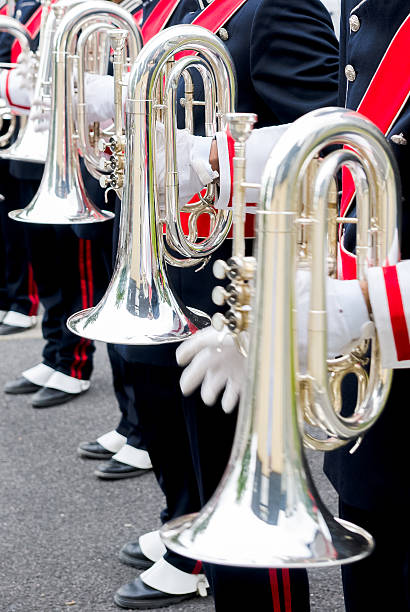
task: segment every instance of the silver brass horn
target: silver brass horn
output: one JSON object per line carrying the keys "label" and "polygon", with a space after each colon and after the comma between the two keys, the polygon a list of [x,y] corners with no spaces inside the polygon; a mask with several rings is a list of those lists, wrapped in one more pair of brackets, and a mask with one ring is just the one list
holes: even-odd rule
{"label": "silver brass horn", "polygon": [[[114,274],[105,295],[97,306],[72,315],[67,322],[69,329],[80,336],[112,343],[150,345],[180,341],[210,322],[207,316],[183,305],[170,289],[165,266],[165,250],[162,232],[163,215],[167,224],[176,225],[178,184],[175,172],[175,161],[168,163],[167,187],[172,193],[172,206],[161,215],[155,189],[155,130],[157,120],[164,118],[166,139],[171,140],[168,151],[174,152],[175,127],[174,123],[176,90],[181,60],[185,69],[189,67],[187,60],[195,66],[201,61],[211,83],[216,82],[217,88],[213,88],[220,114],[232,110],[235,93],[235,77],[232,61],[222,42],[209,31],[197,26],[181,25],[164,30],[145,45],[132,69],[128,90],[126,128],[125,170],[118,250]],[[216,247],[230,227],[230,213],[217,222],[211,235]],[[201,256],[200,243],[184,254],[189,259],[194,255],[197,263]],[[174,55],[191,50],[199,55],[174,61]],[[212,252],[210,240],[205,240],[205,256]],[[170,93],[163,98],[157,93],[162,91]]]}
{"label": "silver brass horn", "polygon": [[[51,53],[56,27],[67,9],[78,4],[84,0],[58,0],[58,11],[50,10],[51,0],[41,0],[42,10],[38,50],[35,55],[38,62],[36,73],[33,100],[45,99],[50,97],[51,74]],[[26,119],[24,127],[20,128],[17,140],[6,150],[0,152],[1,158],[32,163],[46,163],[49,136],[47,130],[39,132],[35,130],[35,119],[33,119],[34,107],[32,107]]]}
{"label": "silver brass horn", "polygon": [[[29,57],[31,53],[30,49],[32,40],[30,33],[24,25],[13,17],[9,16],[0,15],[0,32],[4,32],[9,34],[15,38],[20,44],[23,53]],[[19,122],[17,122],[15,117],[12,115],[7,133],[2,135],[1,140],[1,146],[6,146],[13,137],[17,128],[19,128],[19,133],[23,132],[27,121],[26,117],[22,116]],[[10,110],[3,106],[2,105],[1,114],[4,119],[9,116],[11,112]],[[1,62],[0,67],[9,68],[16,66],[16,64],[5,63]],[[0,150],[0,158],[11,148]],[[8,3],[8,15],[10,15],[10,11],[13,7]]]}
{"label": "silver brass horn", "polygon": [[[373,545],[371,536],[360,527],[332,517],[322,502],[312,481],[303,450],[303,409],[301,405],[296,338],[293,321],[299,201],[303,176],[312,157],[330,145],[346,145],[348,149],[339,149],[325,158],[315,184],[311,223],[314,227],[311,295],[307,370],[313,402],[324,410],[320,420],[325,421],[330,397],[327,370],[325,288],[327,269],[327,199],[332,178],[344,166],[348,166],[355,180],[359,213],[367,227],[363,259],[375,264],[384,263],[397,235],[396,212],[400,197],[395,161],[382,134],[368,121],[356,113],[340,109],[324,109],[309,114],[294,123],[273,149],[263,175],[258,221],[255,289],[252,307],[252,319],[246,388],[240,404],[236,435],[228,467],[214,495],[200,513],[179,518],[165,525],[160,532],[167,547],[185,556],[211,563],[250,567],[319,567],[348,563],[369,555]],[[342,438],[359,436],[370,424],[361,422],[361,414],[357,414],[350,430],[340,426]],[[329,416],[328,428],[333,428],[335,417]]]}
{"label": "silver brass horn", "polygon": [[122,29],[126,29],[130,34],[128,42],[132,58],[136,57],[141,45],[141,36],[131,14],[111,2],[97,0],[82,4],[73,8],[64,16],[55,34],[52,56],[52,96],[51,119],[48,148],[48,155],[41,184],[36,195],[25,209],[13,211],[8,215],[15,220],[33,223],[56,224],[75,224],[101,222],[113,217],[113,213],[99,210],[91,201],[86,192],[80,170],[79,159],[74,133],[73,100],[73,77],[72,64],[77,37],[81,29],[85,28],[94,20],[100,19]]}

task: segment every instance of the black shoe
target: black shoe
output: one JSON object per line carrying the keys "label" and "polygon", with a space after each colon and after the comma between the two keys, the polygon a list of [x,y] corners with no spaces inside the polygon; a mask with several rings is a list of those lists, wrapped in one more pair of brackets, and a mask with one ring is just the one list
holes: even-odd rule
{"label": "black shoe", "polygon": [[173,595],[154,589],[143,583],[140,578],[136,578],[133,582],[124,585],[117,590],[114,596],[114,601],[119,607],[131,609],[149,609],[165,607],[172,605],[197,596],[196,592],[184,594]]}
{"label": "black shoe", "polygon": [[7,382],[4,388],[4,392],[10,394],[25,394],[34,393],[43,387],[34,383],[33,383],[27,379],[23,376],[22,376],[14,380]]}
{"label": "black shoe", "polygon": [[119,553],[119,558],[122,563],[126,564],[138,569],[147,569],[153,565],[154,561],[145,556],[141,549],[139,543],[139,539],[138,541],[126,543],[121,549]]}
{"label": "black shoe", "polygon": [[148,471],[147,469],[143,469],[132,466],[115,460],[112,457],[109,461],[104,464],[99,465],[94,473],[98,477],[104,479],[120,479],[134,477],[139,476]]}
{"label": "black shoe", "polygon": [[4,323],[0,323],[0,335],[7,335],[25,332],[26,331],[32,328],[32,326],[26,327],[11,325]]}
{"label": "black shoe", "polygon": [[97,441],[91,442],[85,442],[81,443],[77,449],[78,455],[85,458],[96,459],[110,459],[115,453],[112,452],[106,449]]}
{"label": "black shoe", "polygon": [[41,408],[50,407],[68,402],[82,395],[85,391],[78,393],[70,393],[56,389],[51,388],[47,387],[43,387],[33,396],[32,403],[33,408]]}

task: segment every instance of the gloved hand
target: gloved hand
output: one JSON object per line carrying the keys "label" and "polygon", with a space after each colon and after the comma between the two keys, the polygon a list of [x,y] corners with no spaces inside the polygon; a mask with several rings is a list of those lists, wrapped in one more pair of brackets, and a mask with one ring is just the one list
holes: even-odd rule
{"label": "gloved hand", "polygon": [[201,385],[201,396],[205,404],[213,405],[223,390],[222,407],[226,413],[232,412],[239,399],[245,377],[246,359],[239,351],[232,336],[223,332],[218,332],[212,327],[208,327],[199,331],[179,346],[176,352],[177,363],[181,366],[187,366],[182,374],[180,381],[181,389],[184,395],[190,395],[195,389]]}
{"label": "gloved hand", "polygon": [[31,117],[34,121],[34,130],[37,132],[44,132],[48,130],[50,126],[51,114],[51,101],[48,97],[43,99],[33,99],[32,105],[30,113]]}
{"label": "gloved hand", "polygon": [[[85,90],[86,112],[88,125],[94,122],[102,122],[109,119],[113,119],[115,114],[114,105],[114,78],[109,75],[101,75],[85,73]],[[123,100],[127,89],[123,86]]]}
{"label": "gloved hand", "polygon": [[[368,336],[370,321],[366,304],[358,280],[344,281],[327,278],[326,293],[328,359],[346,353]],[[296,297],[299,359],[299,366],[302,371],[306,371],[307,357],[308,329],[308,318],[311,276],[309,271],[303,270],[298,270],[296,280]]]}
{"label": "gloved hand", "polygon": [[[187,366],[181,377],[180,384],[183,395],[188,395],[201,385],[201,396],[205,404],[212,406],[223,389],[222,406],[225,412],[231,412],[237,403],[246,377],[246,360],[239,351],[232,337],[219,332],[210,327],[198,332],[179,346],[176,352],[177,363],[181,366]],[[358,281],[340,281],[328,278],[327,286],[328,358],[343,354],[368,336],[370,322],[367,307]],[[299,366],[302,373],[306,371],[308,328],[308,315],[310,295],[310,275],[308,271],[298,270],[296,282],[296,295]]]}
{"label": "gloved hand", "polygon": [[[214,180],[218,176],[217,172],[212,171],[209,162],[209,154],[212,141],[212,137],[203,137],[191,135],[187,130],[177,130],[176,139],[177,165],[179,185],[179,199],[181,208],[194,197],[193,196]],[[165,131],[163,123],[156,122],[156,174],[160,207],[164,207],[165,203]]]}
{"label": "gloved hand", "polygon": [[17,67],[8,71],[4,69],[0,71],[0,97],[5,99],[15,113],[21,115],[26,115],[29,113],[33,95],[34,85],[32,66],[33,61],[31,57],[21,53],[17,61]]}
{"label": "gloved hand", "polygon": [[[98,75],[90,73],[86,73],[84,78],[87,123],[111,121],[114,117],[114,80],[112,76],[108,75]],[[51,100],[34,100],[31,116],[35,121],[35,130],[38,132],[44,131],[48,129],[51,116]],[[77,97],[75,94],[74,99],[74,113],[76,112],[77,104]],[[126,91],[126,87],[123,87],[123,100],[125,99]]]}

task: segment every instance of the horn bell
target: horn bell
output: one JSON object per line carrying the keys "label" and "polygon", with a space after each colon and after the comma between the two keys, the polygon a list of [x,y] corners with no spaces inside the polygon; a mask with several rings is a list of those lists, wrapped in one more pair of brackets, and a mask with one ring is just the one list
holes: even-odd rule
{"label": "horn bell", "polygon": [[210,319],[205,313],[185,306],[171,290],[161,268],[149,280],[147,274],[141,282],[134,280],[131,266],[121,265],[117,269],[103,298],[96,306],[73,314],[67,321],[67,326],[73,333],[86,338],[111,343],[134,345],[148,345],[155,346],[160,344],[180,341],[190,336],[198,330],[210,324]]}
{"label": "horn bell", "polygon": [[[293,445],[285,443],[274,451],[277,462],[285,445],[287,454],[282,455],[283,464],[281,470],[277,465],[273,470],[267,467],[268,461],[261,458],[260,448],[266,438],[266,432],[238,431],[232,457],[224,476],[213,497],[200,513],[183,516],[165,524],[161,530],[161,537],[167,547],[184,556],[215,564],[259,568],[301,568],[335,566],[359,560],[370,554],[374,545],[372,536],[363,529],[346,521],[333,518],[321,500],[313,483],[303,453],[298,427],[295,406],[292,413],[284,414],[285,429],[291,428],[297,439]],[[237,423],[243,423],[244,411],[242,406]]]}

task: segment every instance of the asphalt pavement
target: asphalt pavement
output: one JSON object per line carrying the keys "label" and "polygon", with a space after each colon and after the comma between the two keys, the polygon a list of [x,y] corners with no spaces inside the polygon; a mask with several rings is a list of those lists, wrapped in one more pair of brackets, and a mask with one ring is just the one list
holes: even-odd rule
{"label": "asphalt pavement", "polygon": [[[121,546],[145,532],[159,527],[159,512],[164,502],[152,472],[136,478],[116,482],[99,480],[92,474],[98,462],[80,459],[75,452],[79,442],[93,439],[116,426],[118,413],[112,388],[110,369],[104,345],[98,344],[91,390],[69,404],[47,409],[32,409],[29,396],[12,396],[1,393],[6,381],[19,375],[21,371],[39,362],[42,346],[39,328],[22,334],[1,338],[0,344],[0,612],[119,612],[112,599],[113,593],[120,585],[133,579],[138,571],[119,563],[118,552]],[[312,612],[340,612],[344,610],[338,568],[310,572]],[[336,508],[336,499],[321,471],[321,456],[315,453],[311,464],[314,478],[323,498],[333,513]],[[212,598],[196,599],[167,608],[171,612],[206,612],[214,610]],[[256,592],[254,611],[230,610],[225,612],[258,612]]]}

